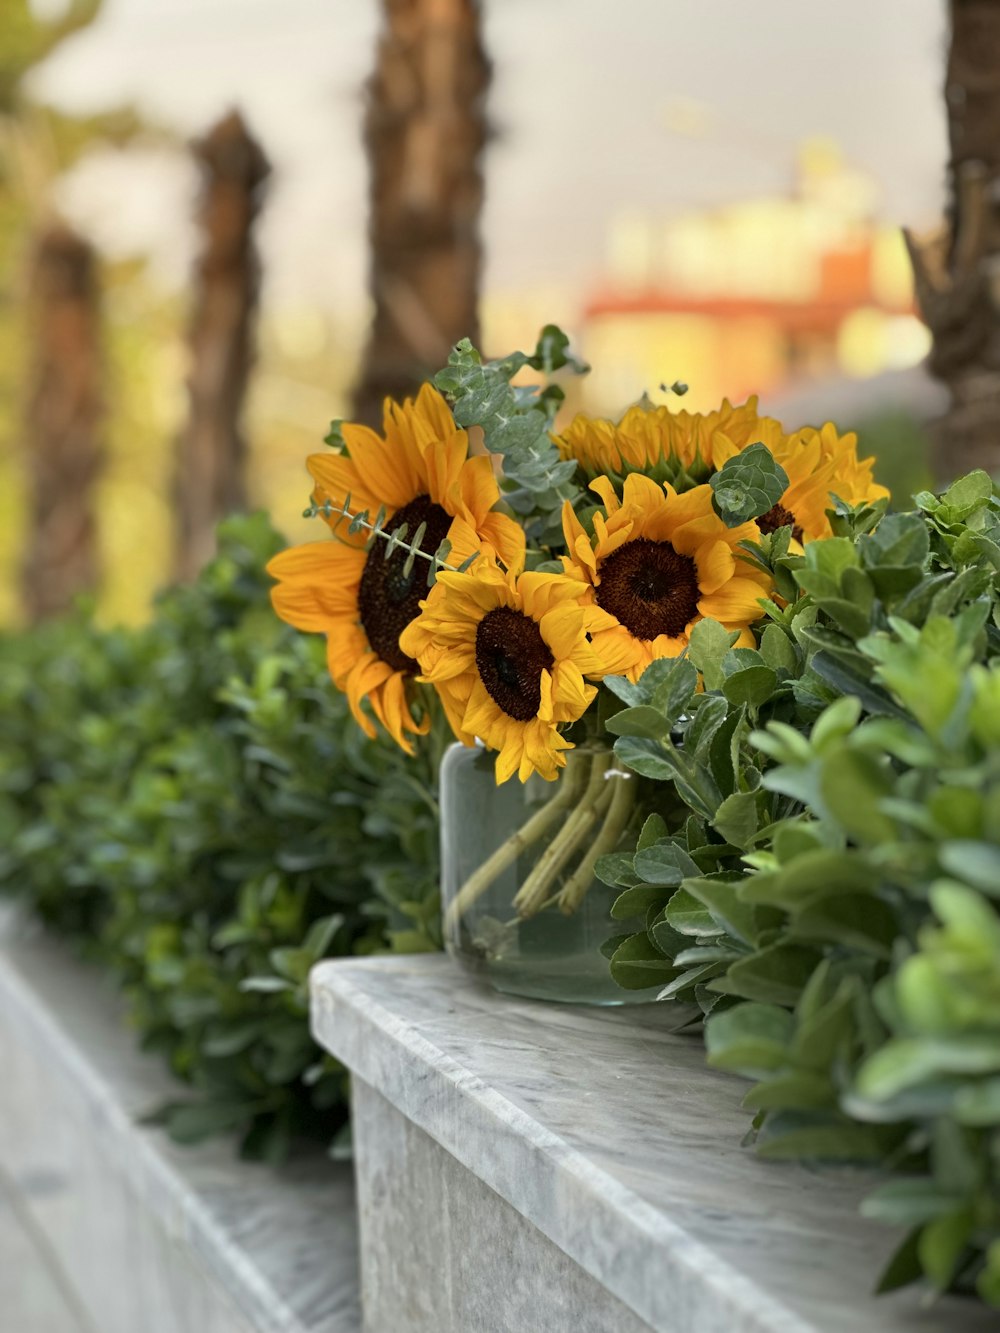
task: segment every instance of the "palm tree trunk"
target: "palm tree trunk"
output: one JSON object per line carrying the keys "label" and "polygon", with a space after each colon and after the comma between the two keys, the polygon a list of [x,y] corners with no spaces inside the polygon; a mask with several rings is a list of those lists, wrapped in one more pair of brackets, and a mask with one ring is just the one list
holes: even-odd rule
{"label": "palm tree trunk", "polygon": [[105,458],[100,434],[103,414],[98,278],[94,252],[89,244],[64,225],[54,225],[41,234],[30,269],[30,304],[32,325],[30,383],[25,429],[29,491],[29,525],[22,572],[22,593],[27,616],[34,621],[69,610],[76,596],[96,586],[99,567],[93,493]]}
{"label": "palm tree trunk", "polygon": [[462,336],[478,337],[477,303],[481,255],[479,223],[484,190],[480,159],[488,134],[484,105],[491,71],[482,43],[480,7],[476,0],[384,0],[384,26],[378,44],[376,68],[368,86],[365,143],[370,165],[370,286],[375,312],[354,399],[354,418],[378,425],[384,397],[410,394],[429,373],[444,364],[451,346]]}
{"label": "palm tree trunk", "polygon": [[1000,470],[1000,285],[996,279],[1000,251],[1000,69],[1000,5],[994,0],[949,0],[951,35],[944,92],[948,122],[950,203],[947,224],[937,236],[919,241],[908,234],[918,301],[934,340],[928,367],[951,391],[951,407],[936,429],[937,468],[943,480],[977,467],[993,472]]}
{"label": "palm tree trunk", "polygon": [[215,525],[229,513],[243,509],[246,503],[246,443],[242,427],[244,401],[253,358],[253,332],[259,292],[259,267],[253,236],[254,223],[262,202],[263,185],[271,169],[263,152],[234,111],[191,147],[204,177],[200,212],[203,246],[196,270],[196,296],[190,328],[189,417],[179,445],[175,486],[176,539],[175,568],[179,578],[193,577],[215,550]]}

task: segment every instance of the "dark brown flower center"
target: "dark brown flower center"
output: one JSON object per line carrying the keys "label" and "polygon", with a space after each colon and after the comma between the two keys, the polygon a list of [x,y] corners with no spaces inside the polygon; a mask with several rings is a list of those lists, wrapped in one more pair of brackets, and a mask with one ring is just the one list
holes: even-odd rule
{"label": "dark brown flower center", "polygon": [[[384,540],[377,539],[369,552],[360,582],[358,598],[359,617],[370,645],[377,655],[395,670],[410,674],[417,673],[419,663],[401,651],[398,640],[401,633],[419,613],[419,603],[427,594],[427,562],[417,557],[407,573],[405,568],[409,552],[401,546],[386,558]],[[442,507],[432,502],[428,495],[420,495],[397,511],[385,525],[384,531],[390,535],[406,523],[407,530],[403,540],[411,545],[421,523],[427,524],[418,549],[433,555],[447,535],[452,519]]]}
{"label": "dark brown flower center", "polygon": [[501,607],[488,612],[478,626],[476,638],[476,662],[480,678],[494,702],[510,717],[520,722],[527,722],[536,716],[541,702],[541,672],[552,668],[554,661],[552,654],[542,637],[537,623],[529,617],[510,608]]}
{"label": "dark brown flower center", "polygon": [[778,503],[756,520],[761,533],[772,533],[785,526],[791,525],[794,539],[801,542],[803,534],[801,526],[796,523],[793,513],[782,505]]}
{"label": "dark brown flower center", "polygon": [[669,542],[639,538],[624,545],[601,562],[599,569],[601,581],[596,592],[598,605],[617,618],[634,637],[651,641],[660,635],[678,637],[696,615],[699,591],[695,561],[675,551]]}

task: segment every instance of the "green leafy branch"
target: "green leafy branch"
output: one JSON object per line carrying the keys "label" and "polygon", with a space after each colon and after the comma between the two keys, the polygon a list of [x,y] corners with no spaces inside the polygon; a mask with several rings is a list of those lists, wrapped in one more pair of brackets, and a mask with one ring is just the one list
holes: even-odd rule
{"label": "green leafy branch", "polygon": [[429,564],[427,585],[432,587],[439,571],[465,573],[479,556],[480,552],[474,552],[457,566],[446,563],[451,552],[451,543],[446,537],[433,553],[424,550],[422,544],[428,527],[424,520],[417,527],[408,542],[409,524],[405,521],[389,531],[386,527],[387,516],[386,507],[381,505],[373,521],[368,510],[352,511],[351,496],[349,492],[339,507],[329,498],[323,504],[312,503],[303,512],[303,517],[322,517],[330,521],[334,535],[345,520],[349,520],[347,531],[350,536],[366,530],[370,534],[364,548],[370,551],[379,540],[384,542],[383,558],[387,561],[399,550],[407,553],[402,572],[406,578],[412,573],[416,560],[421,559]]}
{"label": "green leafy branch", "polygon": [[518,351],[500,360],[485,361],[469,339],[462,339],[452,350],[447,367],[434,376],[434,384],[449,397],[457,423],[462,427],[481,426],[488,451],[503,455],[505,480],[513,486],[506,497],[518,513],[558,511],[564,499],[576,499],[577,487],[569,485],[577,468],[574,460],[562,460],[550,434],[555,415],[565,396],[559,385],[513,387],[511,380],[526,366],[548,375],[566,367],[580,375],[589,368],[569,353],[569,338],[554,325],[548,325],[541,332],[533,355]]}

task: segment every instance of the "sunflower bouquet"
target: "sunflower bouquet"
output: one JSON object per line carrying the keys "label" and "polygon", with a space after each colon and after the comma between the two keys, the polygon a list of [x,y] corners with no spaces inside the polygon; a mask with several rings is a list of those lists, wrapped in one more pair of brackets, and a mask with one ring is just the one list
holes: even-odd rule
{"label": "sunflower bouquet", "polygon": [[[555,421],[564,396],[555,372],[585,370],[570,354],[566,335],[549,325],[534,351],[487,363],[467,341],[456,346],[446,369],[404,404],[386,402],[382,433],[357,424],[333,423],[329,452],[307,460],[314,487],[309,513],[327,521],[330,537],[285,551],[270,564],[275,610],[294,627],[326,634],[329,672],[367,735],[380,726],[408,752],[441,713],[458,743],[492,753],[495,785],[561,779],[456,887],[448,910],[453,922],[518,866],[509,928],[553,905],[572,915],[589,891],[595,862],[634,831],[639,810],[638,783],[618,780],[603,733],[608,679],[636,682],[653,661],[683,655],[700,620],[718,621],[736,648],[756,646],[755,628],[774,597],[772,558],[831,535],[831,495],[852,505],[888,494],[872,480],[871,460],[857,460],[857,439],[830,426],[787,433],[778,421],[759,415],[755,398],[701,415],[643,398],[616,422],[579,415],[560,430]],[[545,376],[544,386],[514,384],[527,367]]]}

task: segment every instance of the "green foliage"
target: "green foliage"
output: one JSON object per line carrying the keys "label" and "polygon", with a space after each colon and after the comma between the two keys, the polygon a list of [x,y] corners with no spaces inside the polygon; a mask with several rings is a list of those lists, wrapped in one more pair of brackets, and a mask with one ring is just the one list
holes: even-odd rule
{"label": "green foliage", "polygon": [[507,501],[519,516],[538,514],[542,518],[528,524],[529,535],[538,537],[558,528],[558,516],[564,500],[579,498],[573,479],[577,466],[572,460],[563,461],[549,433],[556,413],[565,396],[558,384],[550,383],[544,388],[512,385],[513,378],[526,366],[548,376],[564,368],[583,374],[588,368],[569,353],[569,338],[553,324],[543,327],[533,354],[516,352],[500,360],[486,362],[468,339],[461,340],[450,353],[448,365],[435,376],[434,383],[449,398],[456,421],[461,427],[481,426],[486,446],[490,451],[502,455]]}
{"label": "green foliage", "polygon": [[245,1153],[275,1159],[296,1134],[332,1136],[345,1121],[344,1072],[312,1043],[307,1024],[307,975],[312,962],[327,955],[438,948],[434,755],[414,761],[390,744],[366,740],[326,676],[322,643],[287,630],[270,611],[264,563],[282,544],[263,519],[225,524],[219,554],[194,585],[167,593],[147,629],[101,632],[84,615],[3,641],[0,708],[4,737],[0,764],[0,883],[119,975],[145,1045],[162,1052],[195,1094],[163,1111],[168,1128],[185,1141],[227,1128],[240,1131]]}
{"label": "green foliage", "polygon": [[728,527],[734,527],[767,513],[778,503],[788,486],[788,476],[763,443],[754,443],[728,460],[720,470],[711,476],[710,483],[713,493],[713,507]]}
{"label": "green foliage", "polygon": [[922,492],[912,514],[838,508],[835,537],[790,557],[773,535],[751,553],[771,568],[784,605],[771,604],[758,650],[734,649],[721,625],[699,625],[686,658],[654,663],[638,683],[608,682],[626,707],[609,721],[620,760],[647,777],[668,782],[687,808],[683,818],[664,819],[634,854],[605,858],[597,870],[622,891],[621,905],[645,914],[645,931],[619,939],[610,966],[623,986],[664,982],[661,996],[701,1006],[709,1064],[754,1080],[744,1103],[754,1116],[754,1140],[763,1157],[863,1161],[897,1173],[867,1201],[864,1211],[908,1230],[881,1283],[884,1291],[922,1276],[938,1289],[975,1289],[984,1300],[1000,1305],[1000,554],[1000,507],[986,474],[973,472],[938,497]]}

